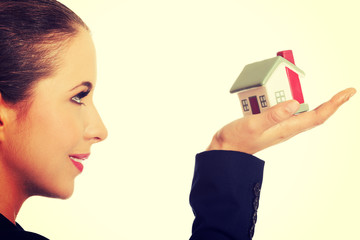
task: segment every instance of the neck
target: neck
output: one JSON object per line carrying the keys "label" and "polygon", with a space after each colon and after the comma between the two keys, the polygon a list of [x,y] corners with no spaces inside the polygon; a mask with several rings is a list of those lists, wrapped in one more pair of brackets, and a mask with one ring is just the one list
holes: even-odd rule
{"label": "neck", "polygon": [[24,193],[24,189],[20,186],[25,186],[18,179],[17,177],[9,173],[9,171],[6,171],[6,167],[2,165],[0,160],[0,190],[1,188],[0,197],[0,213],[6,217],[10,221],[15,224],[16,218],[19,211],[24,201],[29,197]]}

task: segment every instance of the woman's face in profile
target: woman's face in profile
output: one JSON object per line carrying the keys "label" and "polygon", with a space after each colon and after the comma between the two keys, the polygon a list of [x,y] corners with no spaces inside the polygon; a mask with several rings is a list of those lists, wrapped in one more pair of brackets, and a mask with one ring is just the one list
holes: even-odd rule
{"label": "woman's face in profile", "polygon": [[74,186],[74,179],[83,169],[81,158],[86,158],[90,152],[91,145],[106,138],[107,132],[93,103],[92,99],[96,78],[96,59],[94,46],[89,33],[81,30],[69,43],[67,47],[61,52],[59,68],[52,77],[38,81],[35,85],[32,96],[28,99],[31,103],[25,115],[17,119],[15,110],[10,115],[5,132],[4,151],[5,161],[18,186],[24,186],[25,195],[42,195],[60,198],[67,198],[71,196]]}

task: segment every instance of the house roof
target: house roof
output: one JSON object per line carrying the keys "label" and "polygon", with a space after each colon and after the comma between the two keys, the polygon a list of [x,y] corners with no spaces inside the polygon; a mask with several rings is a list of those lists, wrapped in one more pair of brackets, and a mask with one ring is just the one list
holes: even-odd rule
{"label": "house roof", "polygon": [[272,74],[275,70],[281,63],[285,63],[286,66],[298,74],[304,77],[305,73],[302,70],[287,60],[282,57],[279,56],[272,58],[246,65],[241,73],[231,88],[230,93],[236,92],[250,88],[265,85]]}

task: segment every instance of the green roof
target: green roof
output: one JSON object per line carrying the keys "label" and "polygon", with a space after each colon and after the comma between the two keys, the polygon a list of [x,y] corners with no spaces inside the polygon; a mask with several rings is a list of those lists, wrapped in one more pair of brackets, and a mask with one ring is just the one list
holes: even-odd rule
{"label": "green roof", "polygon": [[262,86],[266,84],[268,80],[275,70],[281,63],[285,63],[290,69],[301,75],[306,75],[303,71],[293,64],[287,60],[282,57],[278,56],[273,58],[272,58],[246,65],[241,73],[235,82],[230,90],[230,93],[238,92],[239,91],[254,87]]}

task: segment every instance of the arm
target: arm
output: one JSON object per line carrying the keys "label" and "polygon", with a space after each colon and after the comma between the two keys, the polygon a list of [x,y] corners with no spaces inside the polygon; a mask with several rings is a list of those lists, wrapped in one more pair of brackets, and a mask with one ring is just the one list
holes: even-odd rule
{"label": "arm", "polygon": [[245,240],[249,239],[253,236],[257,215],[258,206],[263,173],[264,162],[256,157],[245,153],[230,151],[209,151],[198,154],[196,158],[195,170],[190,197],[190,201],[195,217],[193,225],[193,234],[190,240],[219,240],[238,239]]}
{"label": "arm", "polygon": [[338,93],[330,100],[312,111],[297,115],[293,115],[299,107],[298,103],[294,100],[281,103],[271,108],[262,114],[254,115],[236,120],[223,127],[214,136],[206,152],[197,155],[193,182],[190,197],[190,201],[195,217],[193,225],[191,240],[248,240],[252,238],[255,222],[263,171],[263,162],[251,155],[261,150],[284,141],[302,132],[324,123],[338,108],[355,94],[355,89],[351,88]]}

